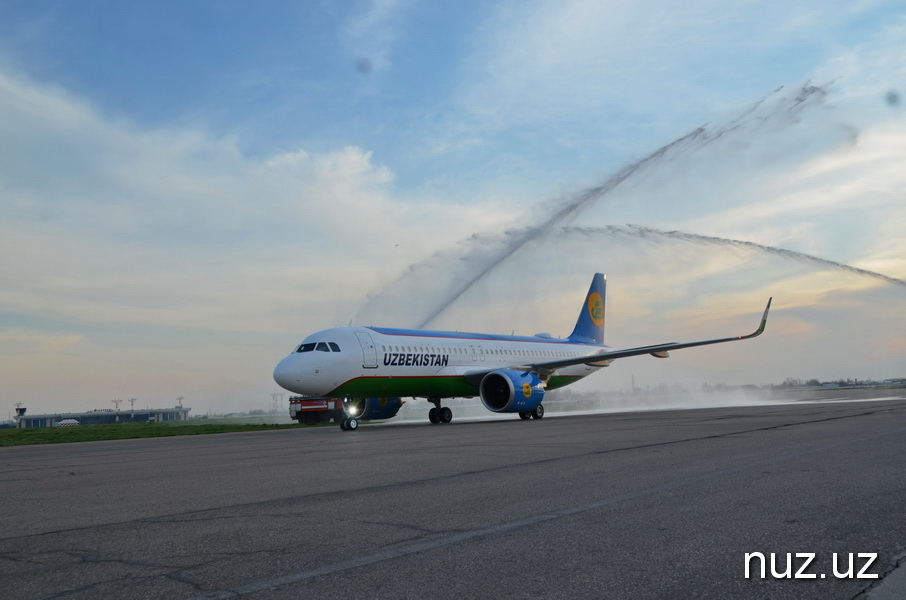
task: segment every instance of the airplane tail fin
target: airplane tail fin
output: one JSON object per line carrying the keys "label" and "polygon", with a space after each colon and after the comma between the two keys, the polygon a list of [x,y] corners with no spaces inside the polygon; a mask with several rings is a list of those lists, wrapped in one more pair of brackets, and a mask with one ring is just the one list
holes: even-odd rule
{"label": "airplane tail fin", "polygon": [[572,333],[567,339],[578,342],[603,344],[605,312],[606,275],[597,272],[593,278],[592,282],[582,307],[578,320]]}

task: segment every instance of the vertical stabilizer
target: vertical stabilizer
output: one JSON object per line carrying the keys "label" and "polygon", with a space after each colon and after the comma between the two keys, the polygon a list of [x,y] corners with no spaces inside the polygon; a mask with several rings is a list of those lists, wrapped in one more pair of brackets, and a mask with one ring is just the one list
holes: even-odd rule
{"label": "vertical stabilizer", "polygon": [[578,342],[603,344],[603,339],[605,315],[606,274],[596,273],[593,278],[591,285],[583,303],[578,320],[572,333],[567,339]]}

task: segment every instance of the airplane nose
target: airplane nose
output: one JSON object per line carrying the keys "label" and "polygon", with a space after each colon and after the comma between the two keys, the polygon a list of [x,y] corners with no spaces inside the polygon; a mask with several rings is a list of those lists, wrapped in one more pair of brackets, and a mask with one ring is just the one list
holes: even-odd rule
{"label": "airplane nose", "polygon": [[273,373],[273,377],[276,383],[285,389],[293,391],[293,385],[298,383],[298,370],[292,356],[288,356],[280,361],[275,368]]}

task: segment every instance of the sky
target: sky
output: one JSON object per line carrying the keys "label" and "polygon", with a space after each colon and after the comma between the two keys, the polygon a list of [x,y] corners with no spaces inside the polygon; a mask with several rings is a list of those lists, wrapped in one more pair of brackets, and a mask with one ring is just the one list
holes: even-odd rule
{"label": "sky", "polygon": [[178,397],[197,414],[267,408],[278,389],[271,376],[274,364],[308,333],[348,323],[565,336],[571,330],[593,272],[608,273],[606,344],[618,347],[746,334],[754,330],[768,297],[775,298],[766,333],[755,341],[679,351],[668,360],[625,358],[579,384],[583,391],[625,389],[629,386],[780,383],[786,379],[906,378],[906,9],[900,0],[765,2],[576,0],[425,2],[412,0],[213,2],[5,1],[0,4],[0,399],[9,413],[19,401],[32,413],[110,408],[112,400],[135,398],[137,406],[172,407]]}

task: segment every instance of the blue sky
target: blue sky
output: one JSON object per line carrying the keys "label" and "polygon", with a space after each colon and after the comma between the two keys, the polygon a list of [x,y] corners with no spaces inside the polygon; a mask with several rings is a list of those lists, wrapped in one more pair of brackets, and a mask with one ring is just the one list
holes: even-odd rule
{"label": "blue sky", "polygon": [[[104,407],[115,397],[136,397],[150,405],[166,405],[180,395],[198,411],[263,407],[274,388],[269,369],[295,341],[311,331],[350,321],[414,327],[482,267],[496,265],[432,325],[506,332],[520,328],[566,334],[592,271],[609,273],[608,343],[624,345],[733,333],[754,323],[767,295],[777,297],[768,337],[727,351],[691,350],[668,361],[621,361],[586,385],[617,390],[633,376],[642,381],[761,383],[799,377],[906,377],[904,287],[749,249],[633,235],[628,224],[780,247],[906,279],[906,177],[901,172],[906,153],[906,9],[895,1],[722,3],[713,1],[435,3],[376,0],[357,2],[6,2],[0,5],[0,347],[3,401],[28,403],[34,411]],[[564,221],[545,222],[574,199],[701,125],[710,136],[673,148]],[[519,239],[519,250],[497,265],[494,258]]]}

